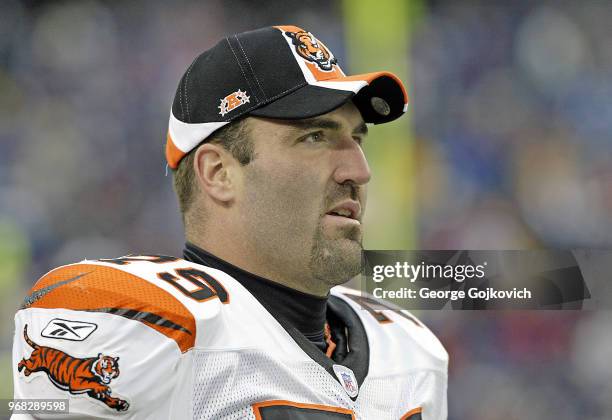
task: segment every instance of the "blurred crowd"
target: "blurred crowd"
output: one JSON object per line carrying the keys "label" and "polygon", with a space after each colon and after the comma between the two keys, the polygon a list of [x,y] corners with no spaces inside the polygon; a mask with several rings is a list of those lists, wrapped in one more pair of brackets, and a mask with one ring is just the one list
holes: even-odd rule
{"label": "blurred crowd", "polygon": [[[132,252],[177,255],[182,247],[182,227],[162,153],[170,105],[179,77],[194,56],[226,34],[273,24],[296,24],[312,31],[342,60],[346,58],[342,11],[351,2],[162,1],[65,1],[3,0],[0,9],[0,352],[0,398],[10,397],[12,317],[28,287],[51,267],[87,258],[113,257]],[[411,0],[418,4],[409,51],[404,51],[411,75],[409,83],[416,172],[417,247],[429,249],[497,249],[611,247],[612,236],[612,1],[473,1]],[[421,312],[450,352],[449,420],[608,419],[612,417],[612,368],[606,357],[612,353],[612,312],[533,312]],[[384,206],[378,205],[369,219],[384,223]],[[402,189],[403,179],[388,181]]]}
{"label": "blurred crowd", "polygon": [[411,51],[413,114],[419,149],[419,222],[423,247],[435,248],[508,249],[532,247],[604,247],[612,245],[612,47],[608,41],[612,35],[612,3],[599,1],[555,2],[514,1],[510,2],[436,2],[428,8],[416,29]]}

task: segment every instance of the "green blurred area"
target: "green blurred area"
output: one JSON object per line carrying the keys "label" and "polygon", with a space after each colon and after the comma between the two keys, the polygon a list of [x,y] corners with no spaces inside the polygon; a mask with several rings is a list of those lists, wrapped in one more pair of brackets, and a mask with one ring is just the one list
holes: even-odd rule
{"label": "green blurred area", "polygon": [[11,350],[13,331],[13,317],[23,290],[23,280],[31,263],[30,246],[29,241],[22,227],[13,221],[0,215],[0,320],[0,337],[3,337],[0,341],[0,399],[11,398],[13,393],[12,380]]}
{"label": "green blurred area", "polygon": [[[365,151],[371,166],[373,176],[369,188],[369,205],[365,218],[364,246],[368,249],[414,249],[417,245],[416,208],[414,204],[415,188],[413,134],[409,107],[406,115],[392,124],[378,126],[372,130],[365,144]],[[410,72],[409,49],[413,24],[422,12],[422,2],[418,0],[409,1],[401,0],[378,1],[374,0],[353,1],[346,0],[342,2],[346,44],[349,61],[348,67],[351,74],[385,70],[390,71],[401,78],[410,96]]]}

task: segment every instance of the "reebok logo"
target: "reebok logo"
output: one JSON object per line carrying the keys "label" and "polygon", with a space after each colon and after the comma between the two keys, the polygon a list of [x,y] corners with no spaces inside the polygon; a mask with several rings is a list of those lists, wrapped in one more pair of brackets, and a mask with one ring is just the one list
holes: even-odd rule
{"label": "reebok logo", "polygon": [[63,339],[73,341],[82,341],[89,337],[97,328],[97,324],[80,321],[74,321],[56,318],[48,323],[41,333],[43,337],[58,339]]}

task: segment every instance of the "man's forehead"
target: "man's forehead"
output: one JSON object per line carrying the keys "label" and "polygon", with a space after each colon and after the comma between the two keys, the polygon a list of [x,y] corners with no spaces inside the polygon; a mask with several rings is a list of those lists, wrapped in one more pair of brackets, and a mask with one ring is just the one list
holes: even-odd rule
{"label": "man's forehead", "polygon": [[347,129],[353,133],[366,135],[368,131],[367,125],[365,123],[362,119],[353,123],[345,121],[344,119],[325,114],[327,115],[301,120],[288,120],[284,124],[299,130],[307,130],[315,128],[322,129],[328,129],[337,131],[341,131]]}
{"label": "man's forehead", "polygon": [[366,135],[368,130],[365,122],[357,108],[350,101],[346,104],[328,113],[318,116],[310,118],[290,120],[273,119],[257,117],[251,117],[255,120],[258,120],[291,129],[300,130],[306,130],[314,128],[336,130],[338,131],[347,129],[354,133]]}

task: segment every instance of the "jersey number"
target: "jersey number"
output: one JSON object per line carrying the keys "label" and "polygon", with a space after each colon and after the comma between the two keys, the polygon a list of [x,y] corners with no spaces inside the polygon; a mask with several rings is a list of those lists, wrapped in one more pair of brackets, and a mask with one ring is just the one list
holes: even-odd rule
{"label": "jersey number", "polygon": [[225,288],[213,277],[204,271],[193,268],[174,269],[176,275],[169,272],[163,272],[157,273],[157,277],[167,282],[179,290],[185,295],[199,302],[203,302],[216,297],[223,303],[229,303],[229,296]]}
{"label": "jersey number", "polygon": [[[213,277],[204,271],[189,267],[191,268],[174,269],[175,274],[168,272],[161,272],[157,273],[158,278],[164,280],[179,290],[185,295],[199,302],[203,302],[216,297],[223,303],[229,303],[229,295],[223,286]],[[143,261],[161,264],[178,261],[178,258],[174,257],[157,255],[130,255],[112,259],[100,259],[99,261],[121,265],[125,265],[134,262],[143,262]]]}
{"label": "jersey number", "polygon": [[407,319],[419,327],[423,325],[415,318],[406,312],[390,306],[385,302],[372,299],[366,296],[359,296],[351,294],[342,294],[358,304],[375,318],[379,323],[383,324],[392,322],[393,321],[380,311],[385,310],[392,310],[400,316]]}

